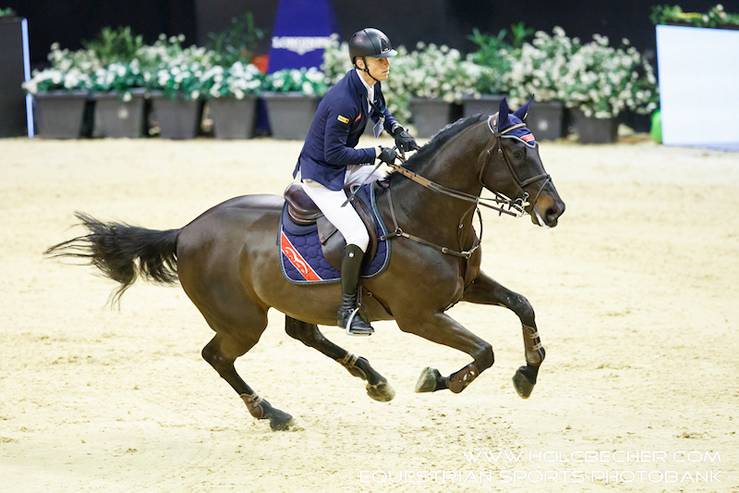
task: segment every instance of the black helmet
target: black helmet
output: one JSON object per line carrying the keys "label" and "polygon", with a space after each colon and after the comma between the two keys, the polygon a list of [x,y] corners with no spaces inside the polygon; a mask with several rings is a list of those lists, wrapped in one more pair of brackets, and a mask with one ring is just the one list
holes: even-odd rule
{"label": "black helmet", "polygon": [[387,58],[397,55],[397,51],[393,49],[390,40],[384,33],[377,29],[371,28],[366,28],[354,33],[349,40],[349,55],[353,65],[356,57],[364,57]]}

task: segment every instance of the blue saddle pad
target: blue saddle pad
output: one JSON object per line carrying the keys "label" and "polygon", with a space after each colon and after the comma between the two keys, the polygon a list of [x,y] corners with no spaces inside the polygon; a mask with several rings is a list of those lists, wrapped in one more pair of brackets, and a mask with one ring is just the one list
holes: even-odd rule
{"label": "blue saddle pad", "polygon": [[[300,284],[330,283],[340,281],[341,273],[324,258],[316,224],[305,226],[296,224],[292,221],[287,211],[287,203],[282,210],[278,242],[280,253],[282,271],[285,277],[293,283]],[[389,241],[378,239],[386,234],[386,229],[381,217],[377,208],[374,184],[367,184],[362,187],[354,198],[370,204],[378,238],[377,252],[373,258],[363,263],[362,278],[369,278],[379,275],[388,266],[390,253]]]}

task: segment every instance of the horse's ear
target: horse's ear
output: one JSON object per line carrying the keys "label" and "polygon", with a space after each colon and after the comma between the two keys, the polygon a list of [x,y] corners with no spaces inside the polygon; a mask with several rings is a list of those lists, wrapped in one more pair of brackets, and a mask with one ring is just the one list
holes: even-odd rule
{"label": "horse's ear", "polygon": [[533,99],[532,97],[528,102],[524,104],[524,105],[514,112],[514,115],[518,117],[521,121],[525,120],[528,113],[529,107]]}
{"label": "horse's ear", "polygon": [[502,131],[505,127],[507,122],[510,111],[507,101],[505,97],[503,97],[500,103],[499,108],[497,124],[497,130],[498,132]]}

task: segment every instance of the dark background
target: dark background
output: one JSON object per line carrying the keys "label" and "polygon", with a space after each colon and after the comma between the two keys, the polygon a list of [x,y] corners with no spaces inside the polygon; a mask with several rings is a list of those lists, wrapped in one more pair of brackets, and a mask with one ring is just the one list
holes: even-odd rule
{"label": "dark background", "polygon": [[[632,0],[602,1],[567,0],[563,1],[487,0],[432,0],[414,1],[392,0],[332,0],[339,33],[344,40],[354,31],[367,26],[380,28],[388,34],[395,45],[403,44],[410,48],[418,41],[444,43],[466,51],[472,46],[466,38],[474,26],[485,32],[495,33],[515,22],[524,21],[529,27],[550,31],[555,24],[563,27],[569,35],[588,39],[593,33],[605,34],[615,41],[625,37],[651,58],[655,48],[654,28],[649,19],[650,7],[655,4],[680,4],[684,10],[706,11],[719,0],[649,1]],[[268,32],[260,50],[267,53],[278,0],[0,0],[0,6],[13,8],[18,14],[29,19],[32,65],[44,65],[50,44],[57,40],[63,48],[79,49],[81,40],[92,38],[105,26],[130,26],[150,43],[160,34],[185,34],[189,41],[204,43],[209,32],[218,31],[227,26],[231,18],[248,10],[253,12],[257,25]]]}

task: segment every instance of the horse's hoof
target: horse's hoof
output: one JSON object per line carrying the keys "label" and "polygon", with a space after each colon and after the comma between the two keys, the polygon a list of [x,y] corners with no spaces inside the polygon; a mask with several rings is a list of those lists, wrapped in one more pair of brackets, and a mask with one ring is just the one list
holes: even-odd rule
{"label": "horse's hoof", "polygon": [[420,393],[423,392],[433,392],[436,388],[438,379],[440,375],[439,371],[426,366],[422,371],[418,379],[415,387],[415,391]]}
{"label": "horse's hoof", "polygon": [[289,414],[278,409],[273,409],[269,416],[270,424],[270,428],[274,431],[283,431],[291,429],[294,425],[293,417]]}
{"label": "horse's hoof", "polygon": [[384,402],[388,402],[392,400],[395,395],[395,391],[386,381],[382,381],[377,384],[373,385],[367,384],[366,387],[367,394],[373,399],[377,401]]}
{"label": "horse's hoof", "polygon": [[530,396],[533,390],[535,383],[535,381],[532,382],[527,374],[527,367],[520,367],[514,375],[512,379],[514,387],[518,394],[521,398],[526,399]]}

